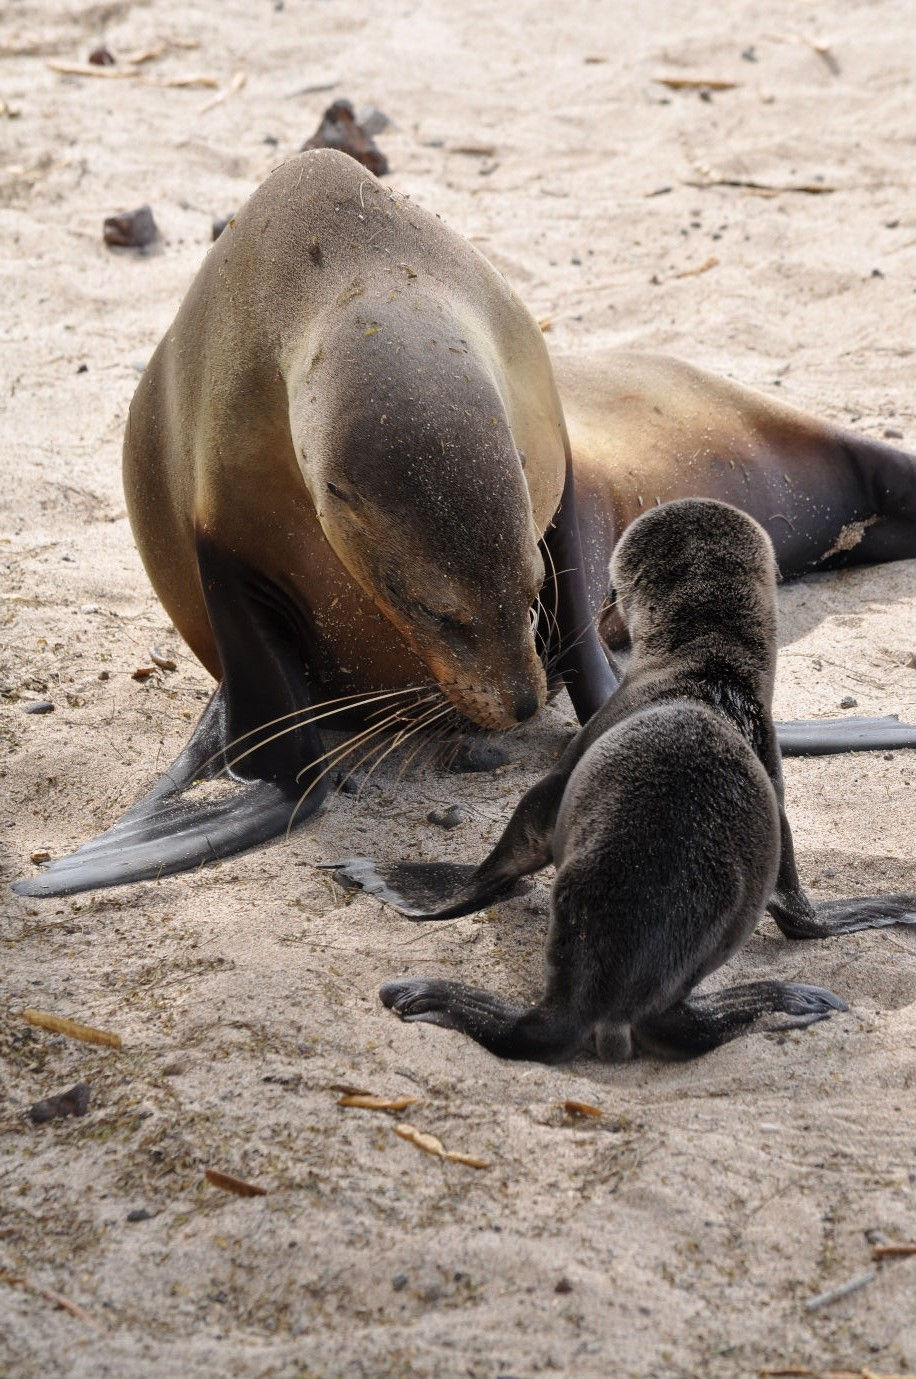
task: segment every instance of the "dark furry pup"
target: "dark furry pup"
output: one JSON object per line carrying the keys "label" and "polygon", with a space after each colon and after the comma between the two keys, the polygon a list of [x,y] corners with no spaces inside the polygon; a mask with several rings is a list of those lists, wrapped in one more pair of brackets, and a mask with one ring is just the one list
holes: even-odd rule
{"label": "dark furry pup", "polygon": [[800,886],[783,799],[781,759],[771,714],[776,655],[775,563],[771,542],[757,522],[735,508],[712,500],[685,499],[652,509],[631,525],[615,551],[610,574],[633,642],[631,663],[618,690],[575,737],[553,769],[523,796],[500,841],[479,868],[439,864],[399,864],[381,868],[359,857],[339,866],[342,873],[415,919],[445,918],[481,908],[523,875],[555,863],[545,996],[529,1009],[451,981],[404,978],[382,986],[381,1000],[406,1020],[421,1020],[460,1030],[503,1057],[557,1060],[592,1046],[603,1059],[627,1059],[635,1047],[670,1056],[691,1056],[713,1048],[754,1025],[803,1026],[846,1008],[844,1000],[818,987],[770,980],[688,999],[693,987],[740,949],[768,908],[787,938],[819,938],[863,928],[916,921],[916,896],[895,896],[811,905]]}

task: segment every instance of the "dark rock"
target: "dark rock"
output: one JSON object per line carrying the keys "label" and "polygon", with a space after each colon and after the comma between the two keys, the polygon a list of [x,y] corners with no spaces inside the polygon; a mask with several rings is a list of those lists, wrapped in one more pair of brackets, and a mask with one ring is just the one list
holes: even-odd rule
{"label": "dark rock", "polygon": [[45,714],[53,712],[55,707],[52,702],[45,700],[38,700],[27,704],[23,705],[22,712],[30,714]]}
{"label": "dark rock", "polygon": [[346,100],[338,100],[326,109],[318,129],[302,146],[302,151],[321,148],[333,148],[348,154],[377,176],[381,176],[388,172],[388,163],[383,153],[379,150],[370,134],[356,120],[352,104]]}
{"label": "dark rock", "polygon": [[90,53],[88,58],[88,62],[93,65],[104,66],[114,66],[116,61],[113,55],[107,47],[103,46],[99,46]]}
{"label": "dark rock", "polygon": [[30,1117],[34,1124],[41,1124],[57,1118],[78,1117],[86,1115],[89,1109],[90,1089],[89,1084],[81,1082],[65,1092],[37,1102],[30,1109]]}
{"label": "dark rock", "polygon": [[131,212],[120,213],[105,219],[103,227],[104,243],[110,247],[144,247],[154,242],[158,237],[158,230],[149,205],[144,205]]}
{"label": "dark rock", "polygon": [[848,695],[842,698],[839,704],[839,707],[844,708],[849,708],[856,707],[858,703],[855,697]]}
{"label": "dark rock", "polygon": [[150,1211],[145,1208],[140,1208],[131,1210],[126,1217],[127,1222],[132,1223],[140,1222],[152,1219],[153,1215]]}

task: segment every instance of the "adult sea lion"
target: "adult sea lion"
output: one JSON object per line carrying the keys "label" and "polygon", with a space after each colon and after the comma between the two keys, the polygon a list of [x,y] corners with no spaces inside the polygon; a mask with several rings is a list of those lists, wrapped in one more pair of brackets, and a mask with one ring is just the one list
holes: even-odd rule
{"label": "adult sea lion", "polygon": [[667,1055],[695,1054],[714,1047],[767,1016],[780,1015],[780,1028],[807,1024],[847,1007],[841,999],[817,987],[774,981],[752,983],[688,1001],[690,990],[741,948],[768,907],[786,933],[796,938],[916,919],[916,895],[833,903],[813,909],[799,886],[785,811],[779,747],[771,713],[776,657],[775,564],[771,542],[755,521],[731,506],[688,498],[650,510],[630,526],[615,551],[610,574],[632,638],[632,660],[617,692],[578,734],[554,769],[525,795],[491,855],[476,869],[410,863],[380,870],[357,858],[340,870],[413,917],[442,918],[478,908],[513,879],[553,861],[558,867],[552,893],[545,995],[532,1007],[519,1007],[485,991],[449,981],[406,978],[384,984],[380,999],[402,1017],[457,1028],[500,1056],[551,1060],[570,1056],[589,1043],[603,1059],[629,1058],[634,1045]]}
{"label": "adult sea lion", "polygon": [[[142,378],[130,410],[124,445],[125,488],[133,529],[151,580],[179,631],[220,684],[185,750],[149,794],[103,836],[16,886],[25,895],[59,894],[165,874],[213,860],[281,833],[316,809],[328,789],[329,767],[317,723],[370,693],[417,725],[447,710],[485,728],[511,727],[540,708],[548,690],[541,656],[566,685],[583,723],[617,685],[592,623],[605,598],[607,559],[627,520],[673,485],[714,497],[745,470],[751,477],[735,497],[764,520],[777,513],[801,534],[785,547],[786,575],[814,566],[857,524],[899,530],[896,554],[916,554],[912,457],[825,427],[667,360],[563,361],[561,377],[582,460],[575,481],[563,413],[540,330],[505,282],[471,245],[343,155],[322,149],[289,160],[268,178],[214,245]],[[916,731],[880,721],[803,726],[799,751],[916,742]],[[228,766],[238,786],[225,800],[204,799],[194,783]],[[859,475],[827,501],[837,464]],[[797,486],[785,494],[770,478],[798,470]],[[576,507],[577,489],[585,506],[583,553]],[[528,614],[540,590],[538,638]],[[823,499],[817,520],[809,521],[811,492]]]}

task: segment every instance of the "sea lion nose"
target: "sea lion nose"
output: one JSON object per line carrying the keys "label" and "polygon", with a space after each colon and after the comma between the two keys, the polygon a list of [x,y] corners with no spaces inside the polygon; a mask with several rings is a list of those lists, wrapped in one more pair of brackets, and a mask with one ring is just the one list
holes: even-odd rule
{"label": "sea lion nose", "polygon": [[518,722],[522,722],[532,717],[537,711],[539,707],[539,698],[536,690],[530,687],[517,694],[513,707],[515,717]]}

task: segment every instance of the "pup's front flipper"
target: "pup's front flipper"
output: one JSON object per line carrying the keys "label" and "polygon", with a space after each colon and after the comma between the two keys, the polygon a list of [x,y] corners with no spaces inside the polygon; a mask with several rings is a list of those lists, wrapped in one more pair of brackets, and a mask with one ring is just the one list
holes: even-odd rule
{"label": "pup's front flipper", "polygon": [[476,883],[480,868],[471,865],[444,863],[375,863],[367,857],[353,857],[338,863],[322,864],[345,883],[357,886],[396,909],[407,917],[418,920],[447,919],[474,912],[511,889],[515,878],[496,887]]}
{"label": "pup's front flipper", "polygon": [[675,1005],[658,1015],[641,1020],[634,1030],[640,1049],[665,1057],[686,1058],[705,1053],[749,1031],[774,1031],[803,1027],[849,1009],[844,1000],[826,989],[807,984],[765,981],[734,986],[708,995],[694,996]]}
{"label": "pup's front flipper", "polygon": [[916,924],[916,895],[908,894],[851,898],[811,904],[803,892],[798,891],[788,895],[777,893],[767,907],[785,936],[792,939],[823,939],[868,929],[876,929],[899,924]]}

